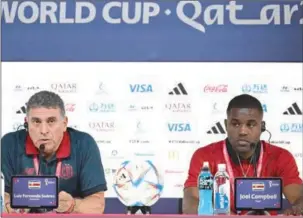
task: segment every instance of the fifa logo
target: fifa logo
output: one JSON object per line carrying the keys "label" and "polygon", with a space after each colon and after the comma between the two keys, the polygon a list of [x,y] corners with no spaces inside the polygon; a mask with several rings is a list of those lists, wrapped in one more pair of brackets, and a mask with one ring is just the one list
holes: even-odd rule
{"label": "fifa logo", "polygon": [[168,154],[168,159],[171,160],[178,160],[179,158],[179,152],[177,151],[169,151]]}

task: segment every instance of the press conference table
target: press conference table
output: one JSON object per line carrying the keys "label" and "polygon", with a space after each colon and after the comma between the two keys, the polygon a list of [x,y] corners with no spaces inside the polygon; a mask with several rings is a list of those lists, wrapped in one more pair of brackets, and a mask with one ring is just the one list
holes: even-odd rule
{"label": "press conference table", "polygon": [[[164,215],[157,214],[145,215],[133,215],[113,214],[95,215],[93,214],[2,214],[2,217],[17,218],[21,218],[21,216],[27,218],[36,218],[40,217],[47,218],[64,217],[69,218],[87,218],[85,217],[92,218],[101,218],[99,217],[106,218],[115,218],[136,217],[142,217],[147,216],[150,218],[171,218],[175,217],[186,218],[195,218],[199,217],[196,215],[186,215],[172,214],[168,215],[164,214]],[[248,218],[255,218],[258,216],[246,215],[243,217]],[[218,218],[226,218],[226,216],[224,216],[216,215],[215,217]],[[215,218],[213,217],[215,216],[204,216],[202,217],[209,218]],[[264,218],[273,218],[270,216],[261,216]],[[288,216],[279,215],[279,217],[284,217],[286,218]],[[238,216],[236,215],[229,215],[232,217]]]}

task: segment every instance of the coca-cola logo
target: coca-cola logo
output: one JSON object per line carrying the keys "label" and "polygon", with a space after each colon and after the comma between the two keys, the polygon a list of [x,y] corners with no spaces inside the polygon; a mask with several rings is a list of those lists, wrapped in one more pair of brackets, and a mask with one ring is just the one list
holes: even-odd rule
{"label": "coca-cola logo", "polygon": [[77,105],[72,103],[68,103],[66,104],[65,105],[65,110],[69,112],[74,112],[75,110],[75,105]]}
{"label": "coca-cola logo", "polygon": [[221,84],[219,85],[206,85],[204,88],[204,92],[207,93],[226,93],[228,90],[228,85],[226,84]]}

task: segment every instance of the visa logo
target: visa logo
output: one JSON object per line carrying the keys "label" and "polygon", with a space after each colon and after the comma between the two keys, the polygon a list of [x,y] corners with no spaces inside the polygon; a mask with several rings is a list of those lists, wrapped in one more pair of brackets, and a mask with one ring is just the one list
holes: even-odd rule
{"label": "visa logo", "polygon": [[260,183],[252,183],[252,191],[264,191],[265,190],[265,186],[264,183],[262,183],[258,182]]}
{"label": "visa logo", "polygon": [[170,123],[169,125],[168,123],[168,128],[170,132],[182,132],[191,131],[191,125],[188,123]]}
{"label": "visa logo", "polygon": [[153,92],[152,85],[150,84],[130,84],[130,90],[132,93],[141,92],[139,93]]}

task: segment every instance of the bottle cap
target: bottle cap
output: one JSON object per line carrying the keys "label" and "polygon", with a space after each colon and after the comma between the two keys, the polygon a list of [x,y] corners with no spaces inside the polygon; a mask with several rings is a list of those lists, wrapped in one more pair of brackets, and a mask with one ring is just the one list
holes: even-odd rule
{"label": "bottle cap", "polygon": [[218,170],[221,171],[225,171],[226,169],[226,164],[218,164]]}
{"label": "bottle cap", "polygon": [[209,162],[203,162],[203,167],[209,167]]}

